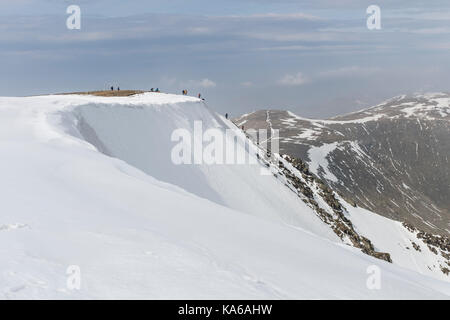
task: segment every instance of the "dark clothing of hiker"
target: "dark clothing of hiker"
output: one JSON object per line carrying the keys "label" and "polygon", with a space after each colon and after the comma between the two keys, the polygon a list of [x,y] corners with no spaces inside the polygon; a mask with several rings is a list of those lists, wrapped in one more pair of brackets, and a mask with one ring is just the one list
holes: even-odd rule
{"label": "dark clothing of hiker", "polygon": [[226,113],[225,116],[226,119],[228,119],[228,113]]}
{"label": "dark clothing of hiker", "polygon": [[114,91],[114,87],[112,85],[111,90],[112,91]]}
{"label": "dark clothing of hiker", "polygon": [[201,98],[201,94],[199,92],[198,96],[199,100]]}

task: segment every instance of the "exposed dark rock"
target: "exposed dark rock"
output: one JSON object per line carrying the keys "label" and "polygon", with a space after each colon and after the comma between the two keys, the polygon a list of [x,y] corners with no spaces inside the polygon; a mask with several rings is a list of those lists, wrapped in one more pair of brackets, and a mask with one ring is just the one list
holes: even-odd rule
{"label": "exposed dark rock", "polygon": [[435,247],[433,247],[429,245],[428,246],[428,247],[430,250],[431,251],[435,254],[438,255],[438,253]]}
{"label": "exposed dark rock", "polygon": [[[450,168],[448,161],[450,150],[450,97],[446,94],[403,96],[394,98],[368,109],[327,120],[312,120],[298,117],[287,111],[273,110],[262,110],[240,117],[237,122],[245,121],[247,126],[257,129],[279,129],[280,153],[303,159],[303,163],[292,162],[301,173],[312,170],[307,166],[311,150],[324,145],[336,144],[327,154],[328,170],[337,180],[327,180],[328,176],[321,166],[314,168],[314,173],[324,180],[322,181],[346,199],[353,199],[359,206],[398,221],[406,221],[419,227],[427,232],[449,236],[450,214]],[[270,125],[266,120],[270,116]]]}
{"label": "exposed dark rock", "polygon": [[411,241],[412,243],[413,248],[417,251],[421,252],[421,250],[420,246],[415,243],[416,242]]}
{"label": "exposed dark rock", "polygon": [[[317,177],[309,171],[307,164],[300,159],[290,157],[284,154],[283,158],[299,171],[306,183],[298,178],[295,174],[285,167],[283,163],[279,161],[278,166],[288,180],[299,194],[309,199],[304,203],[308,203],[313,208],[320,219],[327,224],[331,225],[332,229],[340,239],[344,240],[346,236],[354,247],[361,249],[361,251],[376,258],[391,262],[392,261],[389,253],[377,252],[370,240],[357,233],[354,228],[350,220],[344,215],[342,205],[336,198],[333,190]],[[314,198],[314,191],[305,183],[315,184],[321,192],[318,193],[333,211],[334,216],[319,206],[317,202]]]}

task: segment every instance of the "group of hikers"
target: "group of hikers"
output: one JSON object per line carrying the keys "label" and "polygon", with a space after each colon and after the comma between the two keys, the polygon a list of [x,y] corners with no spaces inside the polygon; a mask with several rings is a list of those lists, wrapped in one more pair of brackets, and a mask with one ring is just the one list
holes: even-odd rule
{"label": "group of hikers", "polygon": [[[151,88],[150,91],[151,92],[160,92],[159,88],[153,89],[155,88]],[[112,91],[114,91],[114,86],[111,86],[110,89]],[[120,91],[120,87],[117,87],[117,91]]]}
{"label": "group of hikers", "polygon": [[[151,88],[150,91],[151,92],[158,92],[159,94],[160,90],[159,88],[153,89],[155,88]],[[188,95],[188,90],[184,89],[183,91],[182,89],[182,94],[184,95]],[[205,100],[204,98],[202,99],[202,97],[201,93],[198,93],[198,98],[200,99]],[[110,87],[111,91],[114,91],[114,86],[112,86]],[[117,91],[120,91],[120,87],[117,87]]]}
{"label": "group of hikers", "polygon": [[[153,89],[155,88],[151,88],[150,91],[151,92],[160,92],[159,88]],[[188,90],[185,89],[181,91],[183,95],[188,95]],[[199,92],[198,97],[199,99],[205,100],[204,98],[202,99],[202,97],[200,93]],[[225,117],[227,120],[229,116],[228,113],[225,113]],[[110,87],[111,91],[114,91],[114,87],[112,86]],[[117,87],[117,91],[120,91],[120,87]],[[241,129],[244,130],[244,126],[243,125]]]}
{"label": "group of hikers", "polygon": [[[184,89],[183,91],[182,89],[182,93],[183,95],[187,95],[188,94],[188,90]],[[202,97],[201,93],[198,93],[198,98],[201,99]]]}

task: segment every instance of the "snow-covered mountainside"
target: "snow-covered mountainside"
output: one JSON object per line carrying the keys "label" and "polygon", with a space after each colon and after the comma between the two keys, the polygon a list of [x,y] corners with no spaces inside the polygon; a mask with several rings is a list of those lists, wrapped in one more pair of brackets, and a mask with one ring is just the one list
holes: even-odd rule
{"label": "snow-covered mountainside", "polygon": [[[182,96],[149,93],[130,97],[98,97],[74,95],[0,99],[0,192],[2,196],[0,220],[0,298],[270,298],[449,298],[450,284],[441,269],[444,249],[431,245],[416,230],[349,204],[301,166],[301,162],[287,157],[267,156],[242,133],[238,133],[237,144],[257,164],[215,165],[175,165],[170,158],[175,142],[170,140],[174,130],[182,128],[194,132],[194,121],[201,120],[204,129],[213,128],[224,131],[235,126],[214,113],[199,99]],[[80,291],[67,286],[69,266],[79,266],[81,283]],[[379,268],[380,289],[366,284],[374,269]],[[260,175],[263,168],[270,170],[271,175]]]}
{"label": "snow-covered mountainside", "polygon": [[351,199],[358,205],[393,219],[407,222],[428,232],[450,236],[450,95],[441,93],[396,97],[371,108],[328,120],[313,120],[300,117],[288,111],[259,111],[236,119],[236,124],[244,124],[246,128],[263,128],[272,127],[280,130],[280,146],[281,152],[303,159],[309,163],[310,170],[324,180],[327,184],[346,198]]}

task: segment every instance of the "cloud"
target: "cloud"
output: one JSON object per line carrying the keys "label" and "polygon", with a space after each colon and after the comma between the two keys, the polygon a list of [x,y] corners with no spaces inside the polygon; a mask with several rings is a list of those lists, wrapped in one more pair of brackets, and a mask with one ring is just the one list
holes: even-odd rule
{"label": "cloud", "polygon": [[188,27],[186,30],[187,33],[191,35],[208,35],[213,33],[214,32],[211,28],[205,27]]}
{"label": "cloud", "polygon": [[[77,0],[82,8],[82,29],[78,31],[67,30],[65,8],[71,2],[58,0],[0,0],[0,56],[9,77],[0,80],[0,92],[5,95],[74,90],[75,86],[92,88],[117,78],[122,87],[156,86],[168,91],[179,92],[183,89],[204,93],[227,111],[243,109],[257,105],[300,105],[297,90],[283,90],[279,93],[268,91],[264,83],[296,89],[307,88],[300,98],[308,105],[318,105],[334,97],[347,95],[370,103],[375,102],[371,95],[379,95],[382,99],[432,83],[433,91],[444,90],[450,76],[450,46],[448,42],[450,9],[449,1],[435,0],[441,4],[423,3],[418,9],[408,0],[399,0],[402,4],[391,4],[392,0],[381,0],[383,29],[380,33],[367,30],[365,9],[360,0],[310,0],[299,8],[296,0],[231,0],[235,5],[224,8],[204,0],[205,6],[197,6],[176,0],[178,6],[159,0],[160,6],[148,6],[148,0],[134,0],[133,5],[119,0]],[[242,96],[229,94],[230,90],[216,90],[221,86],[245,92]],[[19,6],[26,1],[40,5],[34,6]],[[355,103],[347,101],[339,104],[345,108]],[[385,85],[371,86],[376,80]],[[252,3],[243,10],[243,2]],[[285,7],[279,5],[281,1],[290,5]],[[345,80],[354,79],[352,86]],[[438,70],[428,71],[439,65]],[[327,89],[327,98],[322,95]]]}
{"label": "cloud", "polygon": [[382,71],[382,69],[375,67],[348,66],[344,67],[338,68],[319,72],[314,74],[310,77],[305,76],[303,73],[299,72],[295,74],[287,74],[277,81],[278,84],[284,86],[300,86],[311,82],[315,80],[326,79],[330,79],[352,77],[366,77],[374,75]]}
{"label": "cloud", "polygon": [[173,77],[165,76],[163,76],[159,82],[163,85],[165,86],[172,87],[176,86],[177,82],[177,79]]}
{"label": "cloud", "polygon": [[246,32],[240,33],[241,36],[264,41],[287,42],[297,42],[301,41],[314,42],[322,42],[331,41],[336,42],[341,41],[350,40],[350,35],[344,36],[331,33],[320,33],[316,31],[306,32],[290,32],[289,30],[285,30],[282,32]]}
{"label": "cloud", "polygon": [[207,78],[205,78],[198,80],[180,80],[174,77],[168,76],[166,75],[161,78],[159,82],[160,84],[173,89],[178,88],[188,89],[191,88],[213,88],[217,86],[216,82],[213,81]]}
{"label": "cloud", "polygon": [[277,81],[279,85],[288,86],[300,86],[309,82],[309,79],[300,72],[298,73],[293,75],[289,74],[287,74]]}
{"label": "cloud", "polygon": [[211,88],[218,86],[217,85],[215,82],[207,78],[203,78],[205,79],[197,80],[190,80],[185,83],[186,86],[191,87]]}
{"label": "cloud", "polygon": [[450,28],[446,27],[438,27],[434,28],[424,28],[420,29],[412,30],[409,32],[426,35],[430,35],[437,34],[435,35],[442,34],[446,34],[450,33]]}
{"label": "cloud", "polygon": [[225,18],[246,19],[257,19],[276,20],[280,21],[301,20],[318,21],[322,20],[322,18],[317,16],[312,15],[298,12],[300,13],[287,13],[283,14],[277,13],[265,13],[261,14],[241,15],[235,15],[225,16]]}
{"label": "cloud", "polygon": [[348,67],[344,67],[318,72],[317,76],[321,78],[332,78],[347,77],[370,76],[375,74],[381,71],[381,69],[376,67],[370,67],[350,66],[346,66]]}

